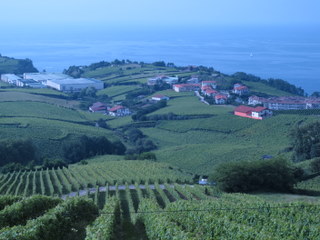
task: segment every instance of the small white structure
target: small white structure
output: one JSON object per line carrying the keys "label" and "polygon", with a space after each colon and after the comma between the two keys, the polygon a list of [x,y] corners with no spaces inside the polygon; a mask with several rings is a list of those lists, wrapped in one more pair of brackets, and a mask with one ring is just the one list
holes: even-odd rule
{"label": "small white structure", "polygon": [[159,94],[152,96],[152,100],[155,101],[159,101],[164,100],[168,101],[170,98],[167,96]]}
{"label": "small white structure", "polygon": [[17,80],[19,80],[22,78],[14,74],[2,74],[1,77],[1,81],[6,82],[10,84],[12,84],[16,85]]}
{"label": "small white structure", "polygon": [[67,78],[63,79],[47,80],[47,86],[63,92],[78,92],[88,87],[93,87],[98,90],[102,89],[104,88],[104,84],[102,81],[90,78],[79,78],[75,79],[71,78]]}
{"label": "small white structure", "polygon": [[177,84],[173,85],[173,90],[176,92],[183,92],[198,91],[200,88],[200,84]]}
{"label": "small white structure", "polygon": [[110,116],[118,117],[130,115],[131,113],[129,109],[124,107],[125,106],[118,105],[117,106],[113,106],[115,107],[109,109],[108,111]]}
{"label": "small white structure", "polygon": [[59,73],[48,73],[44,72],[42,73],[24,73],[23,76],[24,79],[32,79],[36,81],[45,85],[46,85],[48,80],[57,80],[70,78],[71,77],[65,74]]}

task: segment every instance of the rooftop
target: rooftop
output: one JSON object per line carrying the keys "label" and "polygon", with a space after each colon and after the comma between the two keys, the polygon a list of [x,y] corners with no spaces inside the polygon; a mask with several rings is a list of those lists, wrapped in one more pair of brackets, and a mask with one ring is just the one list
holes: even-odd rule
{"label": "rooftop", "polygon": [[62,79],[58,79],[48,80],[50,81],[61,85],[74,84],[83,84],[98,83],[102,83],[102,81],[90,78],[75,78],[77,79],[71,78],[66,78]]}

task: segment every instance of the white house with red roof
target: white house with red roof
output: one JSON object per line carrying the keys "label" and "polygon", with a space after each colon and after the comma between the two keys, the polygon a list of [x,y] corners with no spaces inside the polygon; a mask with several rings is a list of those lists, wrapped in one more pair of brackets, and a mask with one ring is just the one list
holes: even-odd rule
{"label": "white house with red roof", "polygon": [[170,98],[167,96],[159,94],[157,94],[151,97],[153,98],[150,98],[154,101],[159,101],[164,100],[168,101]]}
{"label": "white house with red roof", "polygon": [[90,112],[94,112],[105,113],[107,110],[107,105],[103,103],[99,102],[94,103],[91,107],[90,105],[89,110]]}
{"label": "white house with red roof", "polygon": [[255,108],[247,106],[242,105],[237,107],[236,107],[234,111],[234,115],[249,118],[261,120],[268,117],[272,116],[272,111],[264,107],[255,107]]}
{"label": "white house with red roof", "polygon": [[177,92],[183,92],[198,91],[200,88],[200,84],[174,84],[173,86],[173,90]]}
{"label": "white house with red roof", "polygon": [[215,102],[217,104],[225,104],[227,101],[228,97],[225,95],[219,94],[214,96]]}
{"label": "white house with red roof", "polygon": [[123,106],[119,105],[113,107],[109,109],[108,108],[108,112],[110,116],[118,117],[130,115],[131,113],[129,109]]}
{"label": "white house with red roof", "polygon": [[247,86],[237,83],[238,84],[234,84],[234,86],[232,92],[241,96],[241,95],[248,94],[249,92],[249,88]]}
{"label": "white house with red roof", "polygon": [[206,86],[210,86],[214,89],[216,89],[217,85],[216,81],[202,81],[201,84],[202,87]]}

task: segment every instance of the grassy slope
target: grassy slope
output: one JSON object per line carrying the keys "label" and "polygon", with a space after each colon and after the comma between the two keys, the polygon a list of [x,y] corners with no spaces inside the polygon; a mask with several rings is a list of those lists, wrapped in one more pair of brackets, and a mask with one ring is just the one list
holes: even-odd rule
{"label": "grassy slope", "polygon": [[[224,161],[253,159],[258,158],[265,154],[276,155],[290,144],[288,136],[291,128],[301,121],[307,122],[315,120],[314,116],[281,115],[262,121],[243,118],[232,115],[234,106],[209,106],[202,103],[191,93],[177,93],[171,90],[157,92],[171,97],[168,106],[150,114],[165,114],[171,112],[182,115],[205,114],[214,115],[209,118],[204,118],[175,121],[159,121],[155,128],[142,128],[140,129],[158,145],[157,156],[159,161],[166,162],[201,173],[209,173],[217,163]],[[6,89],[2,99],[0,95],[0,125],[2,138],[35,136],[36,141],[45,141],[48,147],[55,140],[54,146],[58,146],[58,140],[69,138],[80,134],[113,136],[112,131],[76,124],[72,122],[91,122],[105,116],[98,114],[89,114],[84,112],[65,109],[46,103],[55,103],[64,106],[61,99],[52,98],[48,96],[61,93],[50,90],[16,89]],[[156,68],[150,65],[140,68],[134,68],[121,71],[121,77],[119,77],[120,67],[108,67],[85,73],[85,77],[95,77],[101,79],[107,83],[133,81],[137,79],[146,81],[148,77],[163,73],[170,75],[191,75],[195,72],[179,72],[171,68]],[[119,86],[112,86],[97,93],[106,94],[116,100],[122,99],[126,93],[138,88],[139,85],[123,85]],[[287,95],[282,92],[260,83],[247,83],[252,90],[277,95]],[[133,122],[129,116],[122,118],[108,120],[108,125],[114,129]],[[13,103],[5,102],[7,98],[21,101]],[[39,136],[44,130],[48,133],[44,138]],[[20,102],[28,100],[42,103],[26,102]],[[8,125],[12,122],[16,125]]]}

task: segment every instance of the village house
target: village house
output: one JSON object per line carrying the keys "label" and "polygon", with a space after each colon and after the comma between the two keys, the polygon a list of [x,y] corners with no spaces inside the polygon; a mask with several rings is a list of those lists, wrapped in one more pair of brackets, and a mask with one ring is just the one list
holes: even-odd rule
{"label": "village house", "polygon": [[173,85],[173,90],[177,92],[185,92],[198,91],[200,88],[200,84],[177,84]]}
{"label": "village house", "polygon": [[216,89],[217,86],[216,81],[202,81],[201,84],[202,87],[206,86],[210,86],[211,88]]}
{"label": "village house", "polygon": [[103,103],[99,102],[94,103],[92,106],[89,107],[89,111],[92,112],[106,113],[107,109],[107,105]]}
{"label": "village house", "polygon": [[131,113],[129,109],[123,106],[119,105],[117,105],[112,108],[108,109],[108,113],[110,116],[119,117],[130,115]]}
{"label": "village house", "polygon": [[159,101],[164,100],[168,101],[170,98],[167,96],[159,94],[152,96],[151,100],[155,101]]}
{"label": "village house", "polygon": [[242,95],[248,94],[249,92],[249,88],[247,86],[237,83],[236,85],[235,83],[232,91],[233,93],[241,96]]}
{"label": "village house", "polygon": [[207,88],[202,91],[204,95],[211,97],[213,97],[218,94],[219,94],[219,92],[211,88]]}
{"label": "village house", "polygon": [[214,96],[215,102],[217,104],[225,104],[227,101],[228,97],[225,95],[219,94]]}
{"label": "village house", "polygon": [[237,107],[236,107],[234,111],[234,115],[249,118],[261,120],[268,117],[272,116],[272,111],[264,107],[255,107],[255,108],[247,106],[242,105]]}

